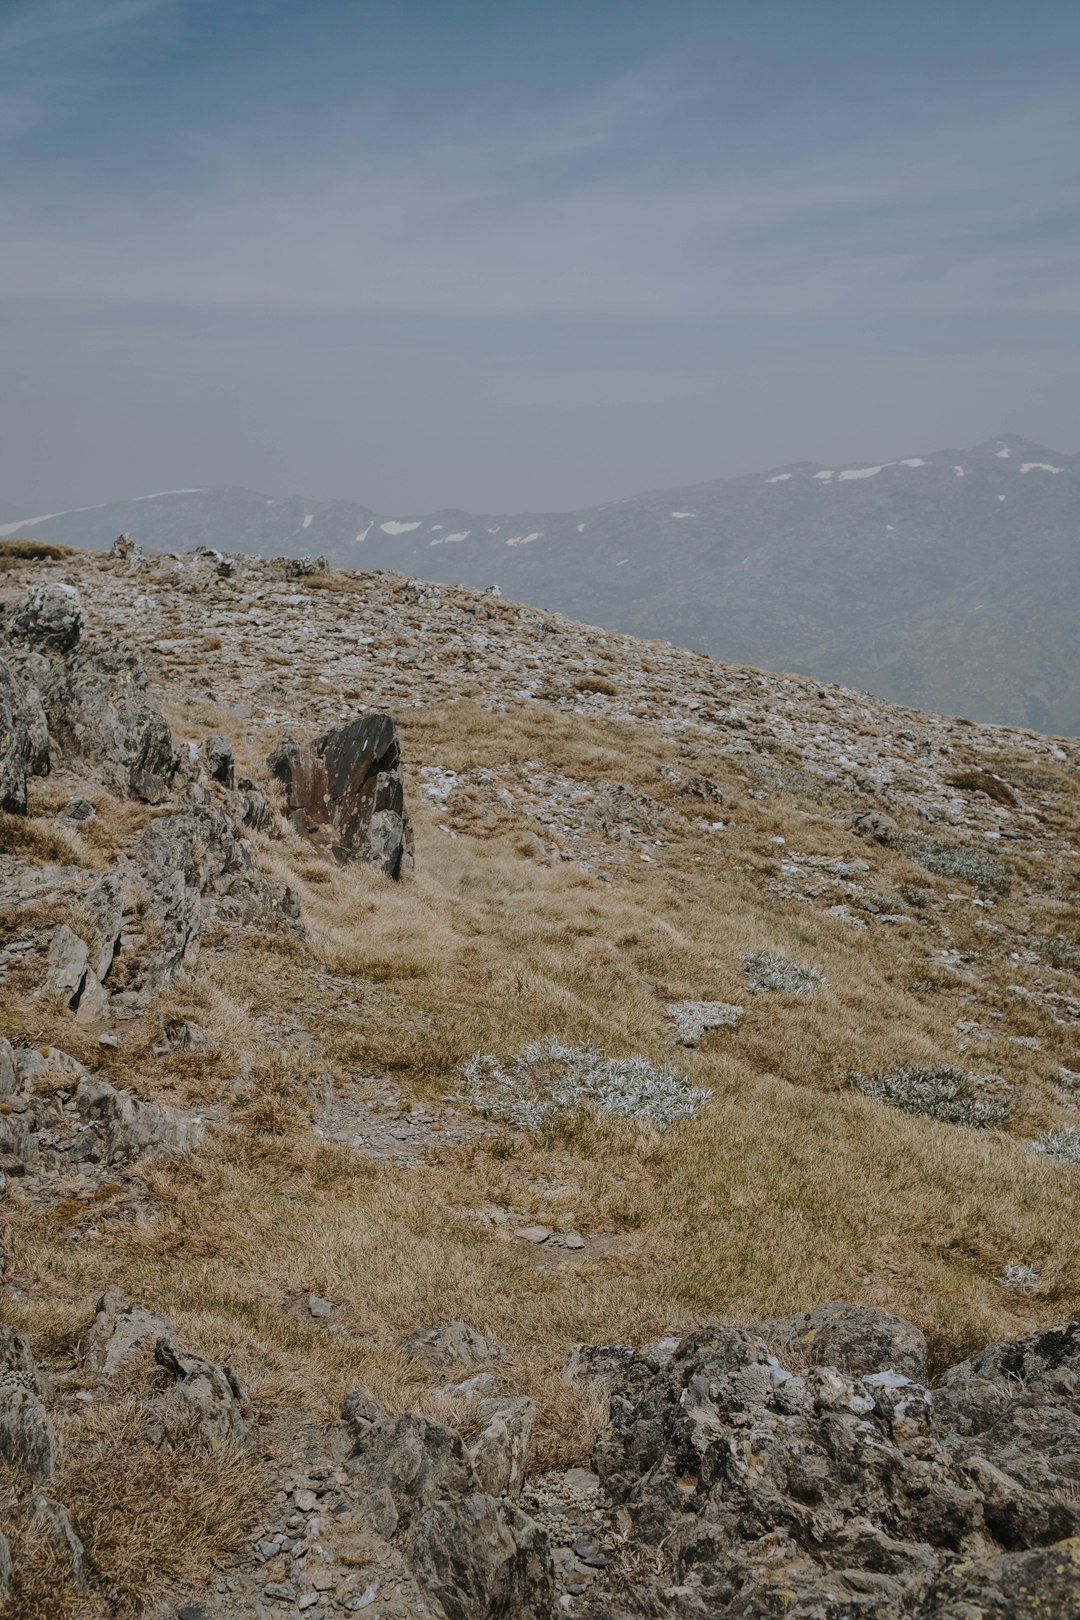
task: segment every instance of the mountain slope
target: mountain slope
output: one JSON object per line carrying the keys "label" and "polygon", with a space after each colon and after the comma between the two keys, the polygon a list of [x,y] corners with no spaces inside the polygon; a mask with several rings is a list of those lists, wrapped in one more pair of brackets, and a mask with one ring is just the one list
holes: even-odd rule
{"label": "mountain slope", "polygon": [[[1080,742],[954,721],[585,626],[495,596],[383,574],[291,569],[246,557],[36,554],[0,547],[0,785],[25,801],[0,817],[0,1610],[22,1620],[277,1616],[518,1620],[724,1620],[846,1612],[934,1620],[1017,1612],[1072,1614],[1080,1473],[1080,928]],[[395,883],[375,865],[337,859],[282,793],[281,759],[337,758],[343,729],[359,751],[327,793],[362,782],[373,830],[396,776],[413,829],[413,862]],[[370,709],[393,714],[401,759],[370,760],[354,723]],[[989,1340],[1023,1337],[935,1378]]]}
{"label": "mountain slope", "polygon": [[439,581],[501,588],[505,594],[592,622],[696,647],[720,657],[840,682],[909,704],[1069,734],[1080,733],[1080,669],[1073,652],[1080,587],[1080,460],[1008,435],[968,451],[941,451],[872,467],[824,468],[805,462],[763,474],[650,493],[573,513],[381,515],[353,503],[270,497],[230,487],[163,493],[2,527],[101,548],[123,529],[151,550],[187,549],[199,543],[261,555],[323,553],[336,565],[397,570]]}

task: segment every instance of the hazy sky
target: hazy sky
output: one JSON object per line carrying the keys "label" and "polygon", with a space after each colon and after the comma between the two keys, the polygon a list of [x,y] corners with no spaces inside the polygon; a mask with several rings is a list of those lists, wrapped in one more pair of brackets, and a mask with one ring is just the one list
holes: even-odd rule
{"label": "hazy sky", "polygon": [[273,492],[352,497],[382,510],[553,508],[803,459],[874,460],[1016,431],[1067,451],[1080,449],[1076,393],[1080,374],[1080,6],[1065,0],[952,0],[928,5],[841,0],[0,0],[0,507],[42,510],[178,486],[234,481]]}

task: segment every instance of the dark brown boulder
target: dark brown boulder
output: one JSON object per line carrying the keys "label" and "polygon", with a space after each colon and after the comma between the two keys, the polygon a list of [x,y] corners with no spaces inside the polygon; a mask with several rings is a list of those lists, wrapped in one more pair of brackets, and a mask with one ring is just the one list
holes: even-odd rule
{"label": "dark brown boulder", "polygon": [[339,862],[359,860],[376,865],[394,880],[400,878],[403,867],[413,866],[412,828],[405,808],[399,739],[393,719],[387,714],[364,715],[305,744],[286,739],[269,757],[268,764],[285,789],[288,814],[295,829]]}

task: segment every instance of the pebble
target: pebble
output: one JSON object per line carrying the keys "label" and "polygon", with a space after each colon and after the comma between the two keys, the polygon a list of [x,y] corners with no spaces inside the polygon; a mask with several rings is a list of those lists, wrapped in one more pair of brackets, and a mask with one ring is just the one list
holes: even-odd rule
{"label": "pebble", "polygon": [[312,1318],[319,1319],[325,1319],[331,1316],[333,1307],[330,1302],[318,1296],[310,1295],[308,1301],[308,1311]]}

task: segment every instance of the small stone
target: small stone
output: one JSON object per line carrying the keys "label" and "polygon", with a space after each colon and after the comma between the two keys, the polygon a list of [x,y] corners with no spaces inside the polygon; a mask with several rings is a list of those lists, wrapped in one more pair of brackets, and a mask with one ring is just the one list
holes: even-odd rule
{"label": "small stone", "polygon": [[562,1246],[567,1249],[578,1251],[585,1248],[585,1241],[579,1234],[573,1233],[568,1233],[562,1235]]}
{"label": "small stone", "polygon": [[552,1235],[549,1228],[542,1226],[528,1226],[514,1230],[514,1237],[531,1244],[538,1245],[546,1243]]}
{"label": "small stone", "polygon": [[293,1500],[297,1509],[300,1513],[310,1513],[316,1509],[318,1501],[316,1494],[310,1490],[302,1489],[295,1491]]}
{"label": "small stone", "polygon": [[310,1295],[308,1301],[308,1310],[311,1317],[318,1319],[325,1319],[331,1316],[333,1307],[329,1301],[318,1296]]}

